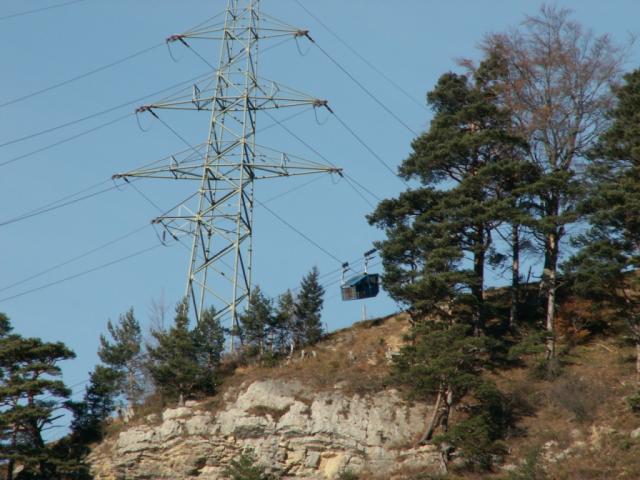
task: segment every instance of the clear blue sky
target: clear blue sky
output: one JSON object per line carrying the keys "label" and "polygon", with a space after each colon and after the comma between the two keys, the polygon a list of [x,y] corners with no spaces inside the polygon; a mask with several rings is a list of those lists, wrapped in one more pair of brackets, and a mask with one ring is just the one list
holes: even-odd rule
{"label": "clear blue sky", "polygon": [[[10,300],[3,299],[111,261],[159,243],[150,227],[101,251],[7,290],[10,285],[145,225],[159,212],[132,188],[117,189],[52,212],[0,227],[0,310],[9,314],[19,334],[64,341],[79,357],[64,366],[68,385],[84,381],[95,362],[99,335],[107,323],[132,306],[146,328],[150,301],[163,296],[170,309],[184,293],[188,252],[179,247],[162,248],[90,274]],[[46,0],[4,0],[0,6],[0,105],[159,43],[223,10],[225,0],[87,0],[29,15],[10,15],[63,2]],[[506,30],[537,10],[539,2],[506,0],[467,1],[405,0],[302,0],[304,4],[359,52],[421,102],[441,74],[456,68],[456,57],[478,57],[477,44],[486,32]],[[185,148],[161,123],[147,116],[141,119],[147,133],[141,131],[133,117],[56,147],[0,167],[0,223],[140,165]],[[176,45],[174,63],[164,45],[132,60],[50,92],[0,108],[0,144],[133,100],[205,72],[207,66],[185,49]],[[304,42],[289,42],[264,54],[260,61],[261,75],[327,100],[335,110],[393,169],[406,157],[413,135],[389,116],[316,49]],[[343,182],[327,177],[269,203],[269,207],[343,261],[356,259],[382,235],[363,218],[372,209]],[[337,262],[309,244],[261,208],[256,209],[254,278],[270,296],[295,286],[314,264],[325,274],[340,267]],[[331,161],[383,198],[398,194],[403,186],[332,119],[308,112],[287,125]],[[320,44],[417,132],[427,128],[431,114],[393,88],[335,39],[292,0],[262,0],[262,10],[309,31]],[[620,43],[637,30],[640,5],[635,1],[564,0],[556,4],[573,9],[575,18],[598,33],[611,33]],[[0,164],[134,111],[134,104],[102,116],[21,142],[0,147]],[[361,302],[341,303],[337,283],[328,286],[324,319],[331,330],[359,320]],[[195,145],[206,140],[208,117],[195,113],[160,112],[164,120]],[[317,160],[316,154],[274,127],[257,139],[261,143]],[[149,180],[136,183],[143,193],[164,209],[174,205],[177,196],[164,182]],[[284,179],[257,185],[256,197],[263,202],[304,182]],[[397,307],[384,295],[367,303],[369,316],[393,313]],[[193,45],[213,63],[217,65],[217,44],[200,41]],[[633,47],[627,68],[638,65],[638,47]],[[272,123],[263,116],[257,126]],[[112,186],[108,182],[86,193]],[[337,274],[325,278],[329,282],[338,280]]]}

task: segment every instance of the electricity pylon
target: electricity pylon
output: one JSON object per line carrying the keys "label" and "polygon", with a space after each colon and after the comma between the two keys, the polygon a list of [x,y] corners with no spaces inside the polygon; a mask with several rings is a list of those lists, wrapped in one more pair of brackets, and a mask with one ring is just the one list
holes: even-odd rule
{"label": "electricity pylon", "polygon": [[186,33],[169,37],[166,42],[180,42],[191,49],[188,40],[199,38],[221,40],[219,65],[212,79],[194,86],[190,95],[139,107],[137,112],[149,112],[158,118],[157,109],[211,110],[209,135],[206,143],[190,147],[187,151],[171,156],[168,164],[117,174],[115,178],[144,177],[197,181],[200,185],[198,190],[173,209],[154,219],[153,223],[161,225],[174,239],[187,235],[192,236],[192,244],[186,293],[198,322],[205,307],[214,305],[218,319],[231,315],[232,331],[237,331],[239,310],[251,293],[252,259],[252,235],[254,215],[254,180],[322,173],[342,173],[339,168],[308,161],[261,146],[256,141],[256,118],[259,111],[299,106],[328,107],[326,102],[259,77],[257,71],[258,47],[262,40],[292,36],[297,38],[308,35],[306,31],[297,29],[259,12],[259,0],[228,0],[223,23],[199,27]]}

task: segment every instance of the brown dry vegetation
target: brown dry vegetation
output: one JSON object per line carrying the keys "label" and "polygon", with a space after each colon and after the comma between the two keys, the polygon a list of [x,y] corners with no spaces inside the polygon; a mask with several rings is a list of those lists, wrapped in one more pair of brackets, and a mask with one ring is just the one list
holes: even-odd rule
{"label": "brown dry vegetation", "polygon": [[[634,349],[615,339],[595,339],[573,348],[563,359],[564,365],[561,375],[554,380],[538,380],[533,374],[535,359],[528,359],[527,366],[500,372],[494,376],[501,390],[530,412],[518,421],[519,433],[506,441],[509,452],[503,463],[517,466],[534,451],[539,451],[539,465],[546,476],[510,476],[503,471],[483,474],[452,473],[447,479],[486,479],[551,480],[640,479],[640,438],[632,439],[629,432],[640,427],[640,417],[631,413],[625,399],[635,391]],[[406,479],[428,479],[417,475]]]}
{"label": "brown dry vegetation", "polygon": [[[542,380],[535,377],[534,371],[539,359],[534,356],[526,358],[523,366],[499,371],[491,374],[502,391],[510,397],[522,415],[512,436],[506,442],[509,453],[502,462],[516,466],[533,451],[541,451],[540,457],[556,457],[552,462],[544,462],[547,479],[569,480],[606,479],[640,479],[640,439],[632,439],[629,432],[640,427],[640,418],[630,412],[626,399],[635,390],[634,349],[620,336],[589,336],[577,321],[579,310],[581,319],[591,312],[583,305],[570,303],[559,320],[564,342],[563,366],[560,376],[552,380]],[[236,374],[226,380],[224,389],[231,389],[258,379],[269,378],[298,380],[316,389],[332,388],[339,383],[345,391],[360,394],[379,390],[388,385],[389,365],[387,359],[388,349],[397,350],[409,328],[409,321],[405,314],[372,321],[356,323],[353,327],[335,332],[314,348],[318,357],[301,359],[299,352],[290,364],[281,363],[274,367],[248,366],[237,369]],[[447,479],[508,479],[508,474],[498,469],[491,473],[451,473]],[[406,472],[406,479],[426,480],[432,477]],[[521,479],[536,479],[542,477],[511,477]]]}
{"label": "brown dry vegetation", "polygon": [[[503,464],[517,467],[534,451],[540,451],[538,458],[555,457],[554,462],[539,461],[545,465],[546,477],[511,476],[499,469],[491,473],[453,473],[443,479],[556,479],[560,480],[615,479],[640,479],[640,439],[632,439],[629,432],[640,427],[640,417],[631,413],[626,400],[635,390],[634,349],[621,335],[603,336],[587,335],[581,324],[576,324],[576,317],[586,317],[589,311],[583,306],[570,302],[560,316],[559,325],[563,340],[560,346],[563,351],[561,375],[553,380],[542,380],[533,375],[540,358],[531,355],[520,367],[502,369],[490,374],[500,388],[512,401],[521,415],[511,437],[505,441],[509,453],[503,460]],[[228,398],[252,382],[261,379],[297,380],[316,390],[333,389],[337,384],[346,393],[359,394],[374,393],[389,386],[389,353],[398,349],[410,327],[408,316],[402,314],[379,319],[356,323],[352,327],[333,332],[317,345],[306,349],[307,355],[303,360],[298,350],[290,361],[281,360],[270,366],[244,363],[228,358],[226,366],[228,372],[218,395],[207,400],[210,410],[216,410]],[[139,410],[135,423],[146,421],[144,416],[161,410],[165,405],[157,398]],[[407,471],[401,478],[420,480],[435,478]],[[260,414],[276,417],[284,412],[265,411]],[[112,433],[120,428],[119,422],[113,422]],[[463,414],[454,412],[453,420]]]}
{"label": "brown dry vegetation", "polygon": [[361,394],[372,393],[383,389],[388,382],[389,366],[387,359],[387,352],[397,350],[402,343],[404,335],[409,331],[408,315],[401,314],[380,319],[358,322],[351,327],[333,332],[316,345],[305,349],[305,358],[301,358],[301,351],[295,352],[291,360],[282,360],[274,366],[251,365],[235,368],[234,374],[225,379],[222,389],[225,392],[260,379],[297,380],[314,389],[320,390],[340,385],[343,391]]}

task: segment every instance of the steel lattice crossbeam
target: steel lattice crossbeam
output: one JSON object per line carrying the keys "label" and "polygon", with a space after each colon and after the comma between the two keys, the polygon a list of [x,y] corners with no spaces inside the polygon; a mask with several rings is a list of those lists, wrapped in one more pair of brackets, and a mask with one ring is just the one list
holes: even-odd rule
{"label": "steel lattice crossbeam", "polygon": [[263,39],[287,36],[303,37],[307,33],[260,13],[258,0],[228,0],[223,23],[214,25],[206,25],[183,34],[170,37],[169,42],[181,42],[188,47],[187,39],[198,38],[221,40],[219,65],[212,79],[193,86],[192,94],[140,107],[137,112],[149,112],[157,116],[157,109],[211,110],[210,132],[206,142],[169,158],[168,164],[117,174],[115,178],[143,177],[199,181],[199,189],[170,211],[153,220],[175,238],[187,235],[193,237],[186,292],[198,321],[204,308],[213,305],[219,318],[230,316],[232,328],[237,328],[239,310],[251,293],[252,261],[252,231],[254,211],[254,180],[320,173],[342,173],[339,168],[309,161],[261,146],[256,143],[256,115],[261,110],[302,106],[327,107],[326,102],[273,82],[259,78],[257,71],[258,46]]}

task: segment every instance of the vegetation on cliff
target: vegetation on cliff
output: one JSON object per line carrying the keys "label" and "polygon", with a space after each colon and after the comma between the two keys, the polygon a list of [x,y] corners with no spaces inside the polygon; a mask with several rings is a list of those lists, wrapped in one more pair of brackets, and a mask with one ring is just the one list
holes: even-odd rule
{"label": "vegetation on cliff", "polygon": [[[464,63],[466,74],[444,73],[426,98],[434,113],[429,129],[413,141],[411,153],[398,170],[403,180],[417,182],[396,198],[383,200],[367,218],[387,236],[378,243],[384,267],[383,286],[409,314],[411,324],[403,343],[392,350],[382,337],[366,348],[389,355],[390,363],[358,363],[357,341],[348,352],[322,348],[337,337],[324,334],[321,319],[324,291],[316,268],[303,278],[297,296],[288,291],[274,300],[254,288],[236,331],[225,331],[211,308],[203,313],[197,326],[190,326],[186,301],[178,302],[172,326],[154,328],[147,343],[132,309],[108,325],[97,352],[102,363],[93,370],[82,402],[69,402],[70,391],[61,380],[60,363],[75,356],[65,345],[16,335],[6,317],[0,315],[0,461],[6,479],[86,479],[90,474],[83,462],[90,444],[102,439],[120,401],[135,410],[155,402],[161,406],[217,395],[224,382],[234,383],[254,375],[299,376],[317,385],[344,382],[358,393],[395,386],[412,399],[434,405],[415,444],[437,444],[451,479],[505,476],[496,466],[514,458],[509,479],[571,478],[556,459],[588,459],[597,451],[607,452],[607,459],[575,466],[587,477],[605,466],[623,478],[638,465],[628,452],[637,447],[634,436],[616,434],[640,412],[640,216],[640,70],[620,76],[624,53],[605,36],[596,37],[573,21],[567,11],[545,6],[518,29],[485,37],[480,64]],[[235,479],[268,478],[249,453],[232,462],[228,475]],[[73,412],[70,435],[58,442],[46,443],[44,432],[59,419],[62,408]],[[314,368],[291,364],[294,353],[313,346]],[[526,281],[521,273],[523,261],[543,264],[538,281]],[[502,268],[509,273],[509,286],[496,289],[488,274]],[[238,351],[225,355],[225,341],[231,336],[240,340]],[[430,478],[423,472],[407,472],[406,478]],[[574,438],[562,438],[562,430],[576,431]],[[373,323],[354,328],[356,336]],[[630,347],[635,368],[629,368]]]}

